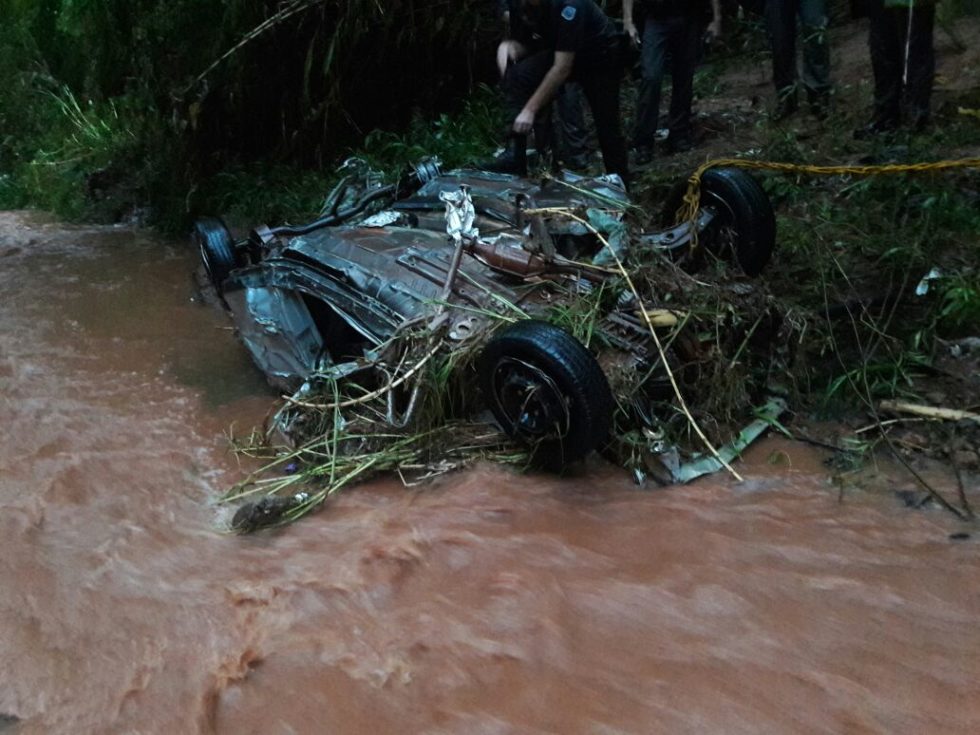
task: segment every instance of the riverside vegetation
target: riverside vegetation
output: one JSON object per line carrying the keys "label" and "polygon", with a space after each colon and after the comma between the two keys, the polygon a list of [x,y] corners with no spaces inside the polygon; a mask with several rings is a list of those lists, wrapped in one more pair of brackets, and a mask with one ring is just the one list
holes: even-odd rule
{"label": "riverside vegetation", "polygon": [[429,139],[452,139],[440,153],[448,154],[463,141],[484,145],[490,119],[480,115],[480,101],[472,102],[471,128],[439,115],[456,109],[493,61],[483,55],[499,29],[488,3],[465,0],[461,3],[357,0],[230,0],[221,3],[198,0],[0,0],[0,74],[5,81],[0,97],[0,207],[40,206],[72,219],[114,219],[145,210],[151,222],[173,232],[183,231],[196,213],[220,211],[275,219],[315,212],[329,177],[322,175],[344,151],[366,139],[380,151],[390,152],[390,139],[374,130],[424,129],[419,120],[440,120]]}

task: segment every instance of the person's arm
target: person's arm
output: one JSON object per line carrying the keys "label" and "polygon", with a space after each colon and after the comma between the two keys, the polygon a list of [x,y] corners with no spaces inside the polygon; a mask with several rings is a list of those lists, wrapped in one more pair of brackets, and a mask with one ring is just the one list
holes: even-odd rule
{"label": "person's arm", "polygon": [[556,95],[561,86],[571,75],[575,56],[574,52],[562,51],[556,51],[553,64],[540,84],[513,123],[513,130],[520,134],[526,134],[531,131],[537,115]]}
{"label": "person's arm", "polygon": [[[712,20],[707,29],[708,36],[712,39],[717,39],[721,37],[722,33],[722,19],[721,0],[711,0],[712,10]],[[624,0],[624,2],[629,2],[632,0]]]}
{"label": "person's arm", "polygon": [[[634,0],[623,0],[623,22],[624,30],[634,44],[638,46],[640,43],[640,36],[634,20],[633,13]],[[718,2],[721,0],[713,0],[713,2]]]}

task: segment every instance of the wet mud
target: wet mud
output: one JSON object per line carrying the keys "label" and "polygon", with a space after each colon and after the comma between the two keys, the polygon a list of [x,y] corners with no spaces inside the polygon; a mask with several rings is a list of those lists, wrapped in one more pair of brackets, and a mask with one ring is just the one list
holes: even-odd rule
{"label": "wet mud", "polygon": [[774,438],[753,448],[741,467],[745,484],[719,476],[681,488],[638,490],[624,473],[595,463],[578,477],[522,476],[488,465],[410,491],[387,479],[344,492],[322,512],[282,532],[241,537],[220,532],[231,512],[215,504],[221,490],[240,475],[224,436],[232,424],[244,433],[263,418],[273,398],[217,310],[196,302],[190,249],[123,228],[69,228],[21,213],[0,213],[0,731],[7,733],[972,733],[980,731],[980,548],[975,537],[951,541],[965,527],[937,511],[912,511],[889,492],[850,492],[841,503],[817,452]]}

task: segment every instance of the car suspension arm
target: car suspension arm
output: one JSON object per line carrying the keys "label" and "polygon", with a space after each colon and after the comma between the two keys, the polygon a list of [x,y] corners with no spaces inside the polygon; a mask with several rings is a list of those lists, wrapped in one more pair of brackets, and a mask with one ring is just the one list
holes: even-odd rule
{"label": "car suspension arm", "polygon": [[367,194],[349,207],[318,219],[308,224],[299,226],[282,226],[274,228],[270,228],[269,233],[274,236],[285,236],[290,237],[304,235],[324,227],[333,226],[340,224],[361,213],[371,204],[379,200],[394,197],[396,190],[396,185],[387,185]]}

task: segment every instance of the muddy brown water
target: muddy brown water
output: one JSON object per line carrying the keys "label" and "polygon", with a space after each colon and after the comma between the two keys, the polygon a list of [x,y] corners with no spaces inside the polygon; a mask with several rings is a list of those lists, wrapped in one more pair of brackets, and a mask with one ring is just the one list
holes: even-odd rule
{"label": "muddy brown water", "polygon": [[[947,538],[959,526],[939,512],[910,512],[887,494],[857,494],[840,504],[817,455],[782,440],[768,440],[750,452],[742,486],[720,476],[683,488],[642,492],[621,472],[596,466],[580,478],[561,480],[484,466],[412,492],[387,479],[361,486],[285,532],[238,538],[219,532],[228,515],[214,500],[239,473],[223,436],[233,422],[244,432],[263,416],[272,399],[217,310],[195,302],[190,249],[126,229],[64,227],[30,214],[1,213],[0,229],[0,732],[30,733],[980,733],[980,545]],[[769,464],[773,451],[792,461]]]}

